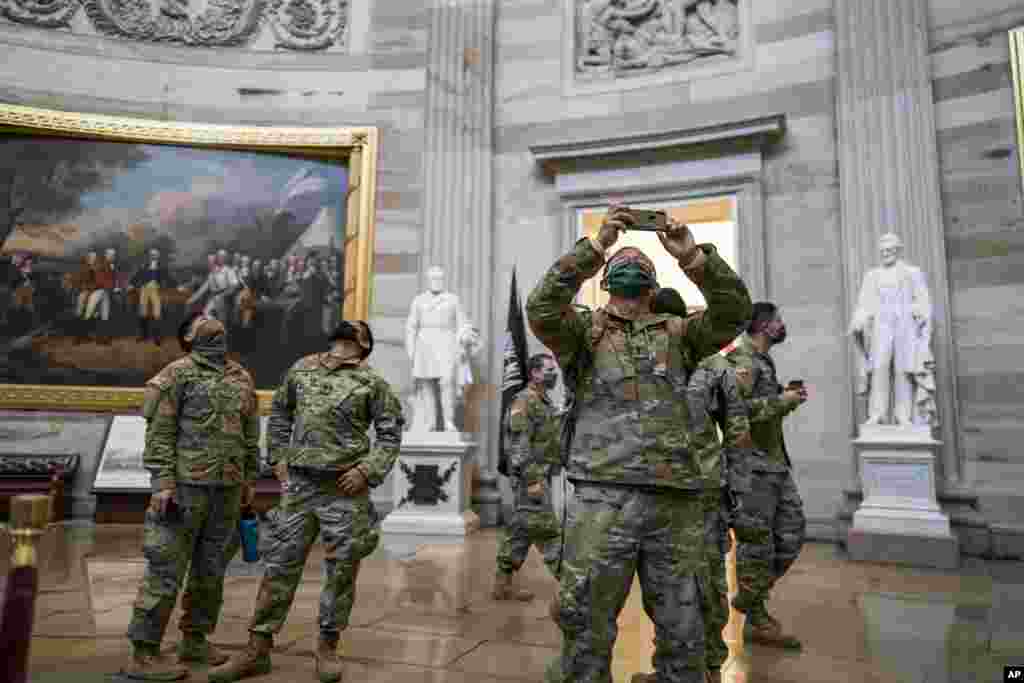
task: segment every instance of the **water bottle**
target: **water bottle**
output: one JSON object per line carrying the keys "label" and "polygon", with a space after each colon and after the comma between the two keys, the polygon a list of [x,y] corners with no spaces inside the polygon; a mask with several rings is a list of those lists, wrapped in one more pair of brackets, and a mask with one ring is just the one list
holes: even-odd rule
{"label": "water bottle", "polygon": [[251,563],[257,562],[260,558],[259,547],[259,528],[258,524],[259,520],[257,515],[250,505],[243,508],[239,523],[239,532],[243,554],[244,562]]}

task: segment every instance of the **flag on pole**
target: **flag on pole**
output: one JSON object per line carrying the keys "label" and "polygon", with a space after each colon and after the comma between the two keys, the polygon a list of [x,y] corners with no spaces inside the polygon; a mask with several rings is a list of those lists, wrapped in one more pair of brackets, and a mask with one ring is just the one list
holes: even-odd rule
{"label": "flag on pole", "polygon": [[528,381],[526,366],[527,358],[527,347],[525,323],[519,299],[515,269],[513,269],[510,292],[506,331],[504,345],[501,409],[501,427],[499,431],[499,462],[498,469],[501,474],[508,476],[508,465],[504,445],[507,414],[514,397],[525,387]]}

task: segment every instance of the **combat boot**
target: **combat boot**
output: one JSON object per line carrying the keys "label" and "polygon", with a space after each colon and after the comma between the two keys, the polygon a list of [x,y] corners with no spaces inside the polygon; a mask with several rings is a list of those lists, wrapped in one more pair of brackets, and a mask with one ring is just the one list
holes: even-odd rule
{"label": "combat boot", "polygon": [[706,683],[722,683],[722,674],[721,669],[709,669],[706,674]]}
{"label": "combat boot", "polygon": [[178,662],[189,662],[203,664],[210,666],[218,666],[228,661],[228,656],[211,644],[203,633],[195,632],[186,632],[178,647]]}
{"label": "combat boot", "polygon": [[657,673],[634,673],[631,679],[631,683],[657,683]]}
{"label": "combat boot", "polygon": [[337,636],[333,637],[320,636],[317,649],[314,654],[316,666],[316,673],[321,683],[337,683],[342,680],[343,662],[337,652],[338,640]]}
{"label": "combat boot", "polygon": [[504,600],[529,601],[533,600],[534,596],[532,592],[522,589],[515,588],[512,584],[513,576],[500,571],[496,573],[494,587],[492,593],[492,599],[501,601]]}
{"label": "combat boot", "polygon": [[140,642],[134,640],[132,660],[129,666],[121,670],[121,675],[127,679],[146,681],[175,681],[187,678],[189,674],[188,669],[182,666],[170,663],[159,654],[159,646]]}
{"label": "combat boot", "polygon": [[229,683],[248,677],[267,674],[271,669],[270,653],[273,643],[271,635],[251,632],[249,642],[243,651],[233,656],[224,664],[210,670],[208,674],[210,683]]}
{"label": "combat boot", "polygon": [[761,615],[749,615],[744,630],[745,639],[757,644],[788,649],[801,649],[802,645],[799,639],[792,635],[784,632],[780,623],[773,617],[767,614]]}

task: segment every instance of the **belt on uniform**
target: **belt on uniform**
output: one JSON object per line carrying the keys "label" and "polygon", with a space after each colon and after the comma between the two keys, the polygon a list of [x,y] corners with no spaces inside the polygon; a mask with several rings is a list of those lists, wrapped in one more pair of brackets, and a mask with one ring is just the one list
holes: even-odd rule
{"label": "belt on uniform", "polygon": [[586,486],[605,487],[621,489],[653,494],[667,494],[690,497],[697,496],[703,493],[703,489],[683,489],[672,487],[663,487],[646,484],[632,484],[617,482],[611,482],[584,480],[573,478],[566,479],[575,486]]}

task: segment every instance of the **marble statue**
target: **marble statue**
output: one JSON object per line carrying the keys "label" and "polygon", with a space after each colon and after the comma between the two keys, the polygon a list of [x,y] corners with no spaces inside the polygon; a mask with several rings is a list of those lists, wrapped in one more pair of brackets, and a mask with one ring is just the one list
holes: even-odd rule
{"label": "marble statue", "polygon": [[864,424],[937,425],[935,395],[934,362],[930,344],[933,326],[932,306],[924,275],[920,269],[902,259],[903,244],[897,235],[888,232],[878,240],[882,266],[869,270],[864,276],[850,330],[858,350],[858,394],[869,396],[868,418]]}
{"label": "marble statue", "polygon": [[473,327],[463,311],[458,296],[444,290],[444,269],[434,266],[427,271],[428,290],[414,297],[406,325],[406,350],[411,362],[414,387],[412,431],[434,431],[437,423],[436,398],[441,398],[443,431],[459,431],[455,423],[456,403],[462,399],[465,386],[472,383],[471,358],[478,353],[482,345],[478,331]]}
{"label": "marble statue", "polygon": [[738,0],[579,0],[577,7],[577,38],[576,73],[636,71],[653,71],[707,57],[736,54],[738,48],[739,20]]}

